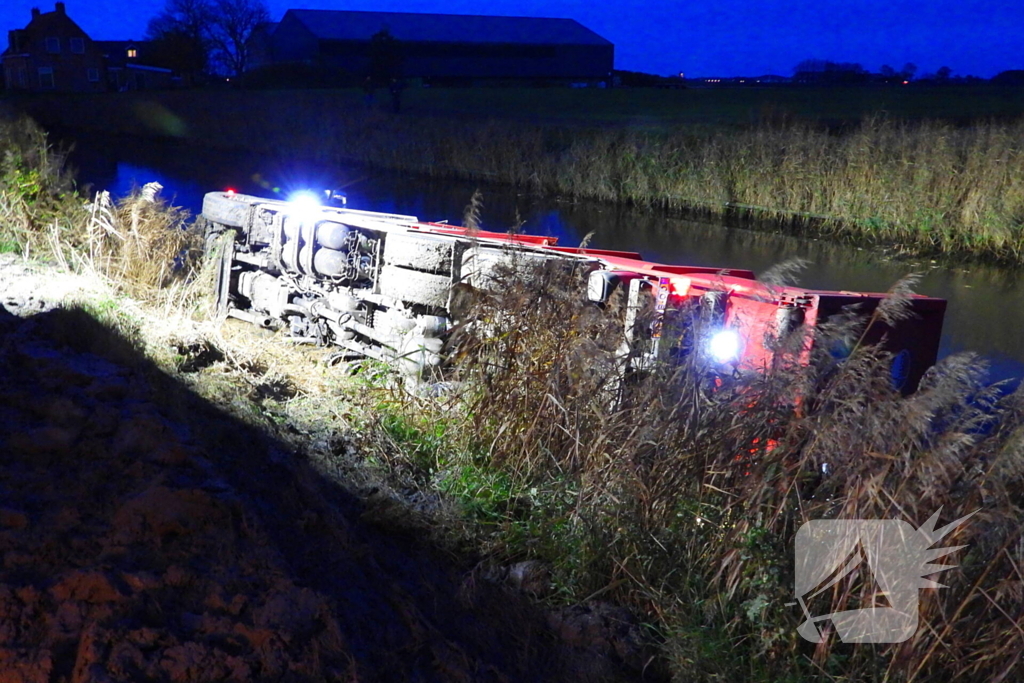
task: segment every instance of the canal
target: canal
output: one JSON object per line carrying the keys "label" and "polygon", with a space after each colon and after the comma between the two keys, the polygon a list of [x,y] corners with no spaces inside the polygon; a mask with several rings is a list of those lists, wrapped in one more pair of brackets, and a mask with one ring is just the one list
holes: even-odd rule
{"label": "canal", "polygon": [[357,167],[339,168],[306,163],[300,160],[193,149],[171,143],[110,139],[78,138],[69,160],[83,190],[107,190],[120,197],[136,186],[155,180],[164,186],[163,195],[175,204],[198,214],[205,192],[229,188],[258,196],[286,198],[291,192],[304,189],[343,189],[352,208],[411,214],[427,220],[459,223],[474,191],[479,187],[483,198],[481,222],[485,229],[503,231],[519,224],[524,232],[557,236],[562,245],[576,246],[591,232],[590,246],[637,251],[650,260],[671,263],[751,269],[758,273],[786,260],[800,257],[809,263],[799,276],[798,285],[818,289],[865,291],[885,291],[908,272],[922,275],[916,291],[949,300],[939,355],[973,351],[988,359],[993,380],[1024,376],[1024,274],[1020,270],[966,263],[961,266],[924,259],[905,260],[879,251],[854,247],[832,240],[815,240],[777,235],[677,219],[659,212],[587,202],[569,202],[500,186],[412,177]]}

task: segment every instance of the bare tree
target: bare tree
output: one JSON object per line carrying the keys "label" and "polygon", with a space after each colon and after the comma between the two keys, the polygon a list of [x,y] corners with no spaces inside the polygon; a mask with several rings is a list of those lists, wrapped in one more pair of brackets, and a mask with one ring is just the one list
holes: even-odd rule
{"label": "bare tree", "polygon": [[212,48],[212,56],[215,62],[223,71],[232,76],[241,75],[248,66],[253,35],[259,27],[270,22],[269,10],[263,0],[213,0],[213,17],[210,27],[209,35]]}
{"label": "bare tree", "polygon": [[172,69],[191,79],[207,70],[209,63],[210,47],[208,35],[213,16],[212,9],[209,0],[167,0],[164,10],[150,21],[147,28],[147,39],[151,41],[153,58],[156,65]]}
{"label": "bare tree", "polygon": [[253,33],[260,26],[270,21],[269,11],[264,0],[166,0],[165,10],[150,21],[147,36],[154,43],[158,53],[167,53],[168,66],[180,70],[193,70],[198,73],[211,68],[231,76],[236,76],[244,72],[248,64]]}

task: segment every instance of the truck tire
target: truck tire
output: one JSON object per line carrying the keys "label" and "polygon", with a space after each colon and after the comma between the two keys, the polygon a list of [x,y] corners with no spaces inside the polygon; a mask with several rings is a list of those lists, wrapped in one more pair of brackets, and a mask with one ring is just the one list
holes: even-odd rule
{"label": "truck tire", "polygon": [[452,272],[454,251],[456,247],[456,240],[436,236],[405,233],[393,233],[386,237],[383,257],[386,264],[415,270],[448,274]]}
{"label": "truck tire", "polygon": [[217,192],[219,193],[209,193],[204,196],[202,215],[209,221],[233,228],[244,228],[252,202],[253,198],[246,195],[240,195]]}
{"label": "truck tire", "polygon": [[447,306],[451,284],[451,277],[447,275],[435,274],[385,264],[381,269],[379,283],[380,292],[383,296],[409,303],[443,308]]}

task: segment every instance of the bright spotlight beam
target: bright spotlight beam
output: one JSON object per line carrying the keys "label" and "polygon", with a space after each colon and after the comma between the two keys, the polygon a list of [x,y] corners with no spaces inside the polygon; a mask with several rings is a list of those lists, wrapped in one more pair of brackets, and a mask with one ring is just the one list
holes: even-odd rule
{"label": "bright spotlight beam", "polygon": [[735,330],[727,329],[715,333],[710,339],[708,345],[708,350],[713,360],[719,363],[725,363],[734,362],[739,359],[741,343],[740,336]]}
{"label": "bright spotlight beam", "polygon": [[293,192],[287,199],[291,207],[290,213],[303,222],[314,220],[322,207],[319,196],[315,193],[307,190]]}

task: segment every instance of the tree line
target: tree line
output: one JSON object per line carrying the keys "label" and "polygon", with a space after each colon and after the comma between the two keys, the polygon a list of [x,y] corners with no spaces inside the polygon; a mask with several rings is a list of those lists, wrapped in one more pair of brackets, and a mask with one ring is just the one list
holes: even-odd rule
{"label": "tree line", "polygon": [[811,83],[829,83],[906,82],[917,80],[943,83],[951,81],[953,71],[949,66],[942,66],[933,73],[927,73],[917,77],[918,66],[908,61],[899,71],[889,64],[883,64],[876,73],[871,73],[859,63],[845,62],[836,62],[819,59],[806,59],[795,65],[793,79],[798,82]]}

